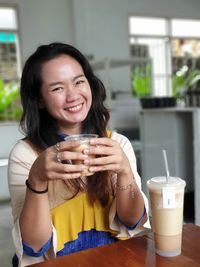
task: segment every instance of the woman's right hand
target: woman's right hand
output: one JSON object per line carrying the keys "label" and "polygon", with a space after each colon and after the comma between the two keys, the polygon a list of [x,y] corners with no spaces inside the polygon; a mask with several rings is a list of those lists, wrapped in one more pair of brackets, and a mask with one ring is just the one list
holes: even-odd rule
{"label": "woman's right hand", "polygon": [[58,146],[52,146],[43,151],[38,157],[33,164],[30,171],[29,176],[29,181],[39,189],[46,187],[47,182],[52,180],[59,179],[65,180],[66,179],[75,179],[80,177],[83,170],[87,167],[82,164],[70,164],[74,160],[78,160],[83,161],[88,156],[80,152],[73,152],[73,148],[80,145],[80,141],[61,141]]}

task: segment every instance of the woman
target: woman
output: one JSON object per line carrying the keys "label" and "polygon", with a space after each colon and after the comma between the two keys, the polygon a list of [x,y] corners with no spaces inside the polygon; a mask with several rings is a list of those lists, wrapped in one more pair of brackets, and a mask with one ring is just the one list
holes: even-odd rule
{"label": "woman", "polygon": [[[21,96],[23,111],[21,125],[26,137],[15,145],[10,155],[8,177],[14,221],[13,238],[16,249],[16,254],[13,261],[13,266],[23,266],[50,258],[71,253],[85,249],[115,242],[119,239],[129,238],[143,229],[148,224],[146,211],[147,207],[146,199],[141,190],[141,181],[137,172],[135,155],[129,140],[125,137],[115,132],[109,132],[107,128],[109,113],[103,103],[106,97],[105,89],[102,83],[94,74],[86,58],[74,47],[60,43],[54,43],[41,46],[28,59],[23,70],[21,82]],[[83,150],[83,153],[73,152],[73,148],[79,145],[79,141],[63,141],[67,135],[89,133],[98,134],[99,138],[91,139],[92,148]],[[86,168],[95,175],[81,178],[81,173]],[[82,164],[71,164],[71,160],[80,159]],[[89,154],[94,154],[96,158],[90,159]]]}

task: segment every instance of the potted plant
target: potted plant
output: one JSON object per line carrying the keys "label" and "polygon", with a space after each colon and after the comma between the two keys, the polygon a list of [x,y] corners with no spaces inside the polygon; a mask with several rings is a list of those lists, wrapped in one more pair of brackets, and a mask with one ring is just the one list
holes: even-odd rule
{"label": "potted plant", "polygon": [[14,82],[6,83],[1,79],[0,80],[0,121],[19,121],[20,118],[22,113],[22,108],[20,102],[19,90],[19,86],[18,82]]}
{"label": "potted plant", "polygon": [[133,95],[139,98],[141,106],[144,108],[144,107],[148,107],[152,106],[153,102],[153,98],[151,97],[152,87],[152,79],[151,66],[150,64],[147,64],[139,66],[138,65],[133,67],[132,70],[132,89]]}
{"label": "potted plant", "polygon": [[196,90],[196,84],[197,86],[199,79],[200,81],[200,70],[198,69],[194,69],[190,70],[187,66],[183,66],[179,71],[177,71],[173,77],[173,96],[176,97],[178,102],[184,104],[182,105],[191,106],[198,106],[197,103],[198,98],[197,95],[199,95],[199,90]]}
{"label": "potted plant", "polygon": [[147,64],[143,66],[137,66],[133,67],[132,72],[132,85],[133,95],[140,98],[143,97],[148,97],[151,95],[152,89],[152,79],[151,68],[150,64]]}
{"label": "potted plant", "polygon": [[133,94],[138,97],[139,97],[142,108],[161,108],[174,107],[176,104],[176,98],[167,96],[163,97],[158,97],[152,96],[152,73],[151,66],[150,64],[146,64],[146,65],[134,67],[132,73],[132,82]]}

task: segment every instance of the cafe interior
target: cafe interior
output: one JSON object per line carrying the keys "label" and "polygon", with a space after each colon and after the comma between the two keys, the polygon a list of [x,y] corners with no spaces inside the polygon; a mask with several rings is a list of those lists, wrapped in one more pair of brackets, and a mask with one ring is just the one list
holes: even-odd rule
{"label": "cafe interior", "polygon": [[5,267],[11,266],[11,261],[14,251],[11,235],[11,231],[13,224],[10,203],[10,197],[7,182],[7,167],[10,150],[18,139],[23,138],[23,134],[18,127],[21,113],[19,92],[18,91],[21,72],[26,59],[39,45],[54,42],[64,42],[75,46],[87,57],[94,71],[103,82],[106,88],[107,97],[106,104],[110,111],[109,129],[123,134],[130,140],[136,155],[138,171],[141,177],[143,191],[149,197],[146,183],[151,177],[166,176],[166,162],[163,158],[163,150],[167,153],[168,175],[175,177],[179,177],[186,182],[184,202],[183,222],[200,225],[200,193],[200,74],[200,1],[194,0],[187,1],[181,0],[87,0],[0,0],[0,141],[0,177],[1,181],[0,192],[0,266]]}

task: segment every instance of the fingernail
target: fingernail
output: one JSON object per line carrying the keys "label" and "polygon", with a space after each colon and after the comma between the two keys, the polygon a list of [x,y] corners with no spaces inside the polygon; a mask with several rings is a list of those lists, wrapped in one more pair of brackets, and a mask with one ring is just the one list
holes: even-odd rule
{"label": "fingernail", "polygon": [[84,169],[89,168],[87,166],[83,165],[82,164],[81,169]]}
{"label": "fingernail", "polygon": [[89,173],[90,172],[94,172],[94,168],[93,167],[89,167],[91,168],[88,168]]}
{"label": "fingernail", "polygon": [[88,149],[84,149],[83,152],[84,154],[88,154],[89,152],[89,150]]}
{"label": "fingernail", "polygon": [[88,165],[89,164],[89,160],[84,160],[84,164]]}

